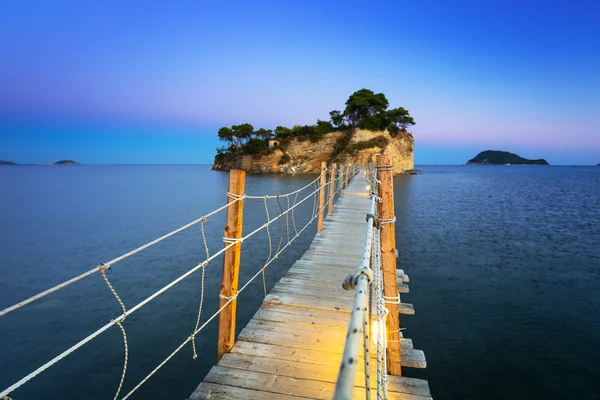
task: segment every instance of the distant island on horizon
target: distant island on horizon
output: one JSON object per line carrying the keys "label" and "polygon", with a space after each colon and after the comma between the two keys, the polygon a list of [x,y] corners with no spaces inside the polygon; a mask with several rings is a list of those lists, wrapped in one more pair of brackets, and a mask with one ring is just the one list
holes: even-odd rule
{"label": "distant island on horizon", "polygon": [[14,162],[6,160],[1,160],[0,158],[0,165],[40,165],[44,166],[51,165],[81,165],[80,163],[72,160],[62,160],[52,163],[27,164],[18,164]]}
{"label": "distant island on horizon", "polygon": [[514,153],[505,151],[487,150],[482,152],[473,158],[467,161],[466,165],[551,165],[544,159],[540,159],[532,160],[524,158]]}

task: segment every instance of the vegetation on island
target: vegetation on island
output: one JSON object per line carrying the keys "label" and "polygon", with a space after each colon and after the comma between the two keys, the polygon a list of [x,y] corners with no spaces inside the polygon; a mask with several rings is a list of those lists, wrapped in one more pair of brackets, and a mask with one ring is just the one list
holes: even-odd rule
{"label": "vegetation on island", "polygon": [[487,150],[480,153],[475,157],[467,162],[467,165],[508,165],[506,164],[515,165],[550,165],[547,161],[543,159],[532,160],[521,157],[516,154],[504,151]]}
{"label": "vegetation on island", "polygon": [[0,165],[17,165],[17,164],[11,161],[3,160],[0,159]]}
{"label": "vegetation on island", "polygon": [[331,157],[336,163],[342,155],[355,154],[364,149],[376,147],[385,148],[390,141],[384,136],[379,136],[366,141],[352,143],[353,131],[358,128],[373,131],[388,131],[393,139],[402,132],[412,137],[407,131],[407,127],[416,124],[406,108],[401,107],[389,109],[389,102],[383,93],[376,94],[372,91],[367,89],[361,89],[352,94],[345,103],[346,107],[343,111],[336,110],[330,111],[330,121],[319,120],[313,125],[296,125],[291,128],[278,125],[274,130],[261,128],[256,130],[251,124],[247,123],[219,129],[217,137],[227,145],[217,149],[215,163],[219,163],[236,158],[241,155],[250,155],[258,157],[270,154],[275,150],[268,144],[270,140],[278,141],[278,146],[284,153],[278,164],[285,164],[291,161],[291,157],[284,152],[292,140],[317,142],[324,138],[327,133],[334,132],[346,132],[335,144]]}

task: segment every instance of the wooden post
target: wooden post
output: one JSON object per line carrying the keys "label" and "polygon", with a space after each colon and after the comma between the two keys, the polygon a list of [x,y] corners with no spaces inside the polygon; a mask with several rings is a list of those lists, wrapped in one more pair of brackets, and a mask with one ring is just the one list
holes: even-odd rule
{"label": "wooden post", "polygon": [[385,304],[389,311],[387,318],[387,336],[388,344],[386,349],[387,359],[387,367],[389,375],[402,375],[401,364],[401,351],[399,329],[400,330],[398,305],[393,303],[393,299],[399,297],[397,284],[396,269],[395,225],[393,221],[394,215],[393,180],[393,174],[391,157],[385,154],[377,155],[377,179],[381,182],[378,187],[378,196],[383,200],[378,205],[378,214],[383,228],[380,233],[382,267],[384,291],[384,295],[391,301]]}
{"label": "wooden post", "polygon": [[345,184],[344,188],[346,188],[348,185],[349,181],[350,165],[346,165]]}
{"label": "wooden post", "polygon": [[341,199],[342,194],[344,179],[344,173],[345,169],[344,165],[340,165],[339,170],[339,175],[340,177],[338,185],[338,201],[340,197]]}
{"label": "wooden post", "polygon": [[[224,252],[222,282],[220,292],[220,307],[223,307],[231,297],[236,295],[238,290],[238,280],[240,264],[241,247],[241,243],[238,242]],[[221,312],[219,316],[218,355],[218,360],[233,347],[235,340],[236,310],[237,299],[234,298]],[[227,221],[224,230],[224,238],[237,239],[242,238],[243,216],[243,209],[244,201],[240,200],[227,208]],[[241,170],[230,170],[228,194],[228,203],[232,202],[235,196],[240,196],[244,194],[246,172]],[[227,247],[230,243],[225,242]]]}
{"label": "wooden post", "polygon": [[328,214],[331,214],[333,211],[333,201],[335,193],[335,182],[337,170],[337,164],[333,163],[335,164],[332,164],[332,171],[330,177],[329,197],[328,208]]}
{"label": "wooden post", "polygon": [[319,188],[319,211],[318,218],[317,231],[319,232],[323,230],[324,213],[325,203],[325,187],[327,175],[327,162],[322,162],[321,165],[320,190]]}

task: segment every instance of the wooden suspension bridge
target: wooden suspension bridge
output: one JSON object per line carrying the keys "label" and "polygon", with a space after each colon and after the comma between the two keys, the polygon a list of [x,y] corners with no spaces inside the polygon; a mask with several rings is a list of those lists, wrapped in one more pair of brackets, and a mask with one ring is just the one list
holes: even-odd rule
{"label": "wooden suspension bridge", "polygon": [[[376,394],[377,399],[430,400],[431,395],[427,381],[403,376],[403,369],[427,367],[423,351],[414,349],[412,341],[401,334],[400,315],[414,315],[414,306],[401,302],[400,293],[408,293],[408,276],[396,266],[395,224],[391,157],[377,154],[376,165],[369,165],[365,172],[366,180],[353,179],[358,171],[350,165],[328,167],[323,162],[320,177],[297,191],[281,195],[248,196],[244,193],[245,175],[243,171],[231,170],[227,204],[167,234],[59,284],[0,311],[1,317],[96,274],[100,274],[123,312],[96,330],[1,392],[0,399],[9,399],[13,392],[111,328],[118,326],[122,332],[124,347],[124,366],[114,399],[128,399],[150,378],[190,342],[196,359],[195,337],[214,319],[219,318],[218,361],[188,400],[209,399],[341,399],[370,398]],[[207,265],[223,254],[223,270],[219,309],[200,326],[204,291],[204,278],[196,326],[189,337],[135,386],[122,396],[129,356],[125,319],[195,272],[202,271],[203,277]],[[110,281],[108,273],[118,263],[197,224],[202,227],[206,259],[132,307],[127,308]],[[264,269],[317,219],[317,233],[308,250],[293,265],[268,294],[259,310],[236,338],[236,308],[238,296]],[[287,243],[277,251],[251,279],[240,287],[238,281],[242,243],[264,229],[269,235],[269,226],[291,216],[294,222],[294,209],[308,199],[314,199],[313,217],[298,231],[293,221],[295,236],[287,235]],[[287,199],[287,209],[271,219],[267,209],[267,223],[242,237],[244,200],[263,199],[266,208],[268,199]],[[215,215],[227,210],[223,248],[211,255],[204,234],[204,224]],[[316,189],[299,201],[298,194],[315,184]]]}
{"label": "wooden suspension bridge", "polygon": [[[343,289],[341,284],[345,277],[353,272],[363,256],[365,217],[369,209],[370,194],[363,180],[356,179],[348,183],[350,172],[340,186],[347,186],[337,203],[329,202],[328,214],[325,219],[325,185],[320,194],[318,231],[310,247],[271,290],[260,308],[234,342],[235,310],[227,309],[221,315],[218,364],[214,366],[191,396],[189,400],[210,399],[331,399],[334,395],[354,299],[354,292]],[[396,270],[394,229],[392,171],[380,172],[380,215],[392,220],[381,236],[383,257],[387,254],[388,277],[384,274],[385,295],[399,299],[387,305],[389,310],[387,339],[388,399],[421,400],[432,399],[427,381],[402,376],[402,368],[426,368],[426,360],[423,351],[414,349],[412,340],[401,336],[399,324],[399,314],[414,315],[413,305],[400,302],[400,293],[408,293],[408,278],[402,270]],[[229,278],[238,276],[232,270],[239,267],[239,248],[232,250],[224,265],[223,300],[236,293],[230,289],[238,285]],[[364,377],[363,356],[358,356],[353,398],[364,398],[366,393]],[[243,190],[243,171],[232,171],[230,189],[241,195]],[[240,225],[239,210],[230,207],[228,222],[230,227]],[[389,164],[389,158],[381,157],[380,164]],[[369,342],[370,354],[375,355],[374,345]],[[330,186],[329,197],[332,201],[334,187]],[[373,367],[369,374],[374,377],[377,373]]]}

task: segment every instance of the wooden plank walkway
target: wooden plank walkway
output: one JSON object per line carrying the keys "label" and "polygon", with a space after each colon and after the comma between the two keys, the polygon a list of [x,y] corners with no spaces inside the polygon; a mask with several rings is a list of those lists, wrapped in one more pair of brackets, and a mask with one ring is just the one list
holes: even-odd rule
{"label": "wooden plank walkway", "polygon": [[[225,355],[209,373],[191,396],[189,400],[210,399],[228,400],[239,399],[332,399],[346,336],[354,292],[341,289],[343,278],[355,270],[361,258],[364,242],[369,199],[364,180],[358,175],[344,192],[340,200],[335,204],[333,213],[326,218],[323,231],[316,235],[309,249],[290,269],[268,294],[264,303],[240,334],[231,352]],[[430,400],[431,396],[427,381],[403,377],[389,376],[389,399]],[[424,353],[413,349],[412,340],[402,338],[402,363],[404,367],[426,367]],[[361,357],[358,362],[354,399],[365,399],[363,362]],[[414,314],[412,305],[404,304],[400,307],[401,313]],[[372,361],[371,385],[376,384],[376,360]],[[399,283],[409,281],[403,271],[398,271]],[[400,292],[408,292],[408,287],[403,285]],[[371,354],[377,354],[374,348]]]}

